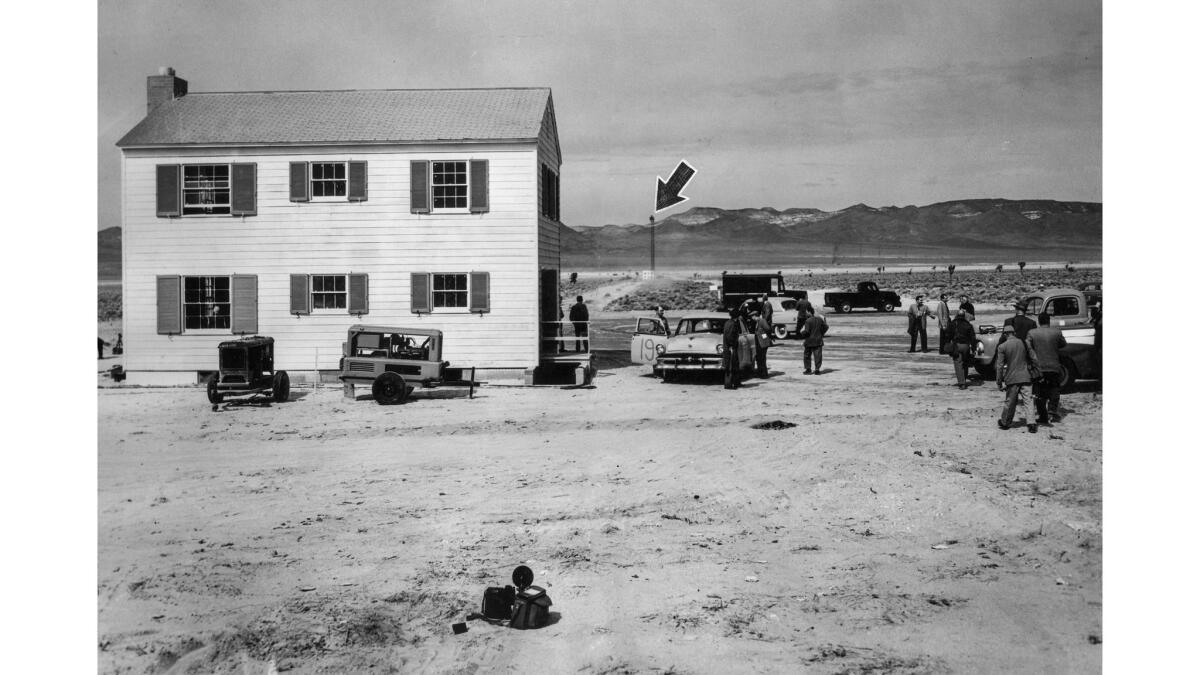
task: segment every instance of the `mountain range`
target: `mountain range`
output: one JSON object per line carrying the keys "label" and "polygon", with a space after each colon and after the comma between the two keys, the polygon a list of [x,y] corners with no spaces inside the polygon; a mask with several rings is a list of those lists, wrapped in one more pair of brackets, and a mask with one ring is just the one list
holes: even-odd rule
{"label": "mountain range", "polygon": [[[877,207],[858,204],[834,212],[810,208],[752,208],[732,210],[700,206],[659,220],[654,227],[656,263],[664,267],[709,264],[734,266],[757,262],[767,267],[792,263],[945,259],[958,257],[957,262],[1024,255],[1032,259],[1075,259],[1100,255],[1102,243],[1102,204],[1045,200],[972,199],[937,203],[925,206]],[[647,224],[607,225],[599,227],[561,228],[562,269],[598,267],[637,267],[649,261],[650,230]]]}
{"label": "mountain range", "polygon": [[[889,264],[929,260],[962,263],[975,261],[1100,259],[1102,248],[1102,207],[1101,203],[1042,200],[971,199],[936,203],[927,206],[877,207],[858,204],[834,212],[810,208],[751,208],[731,210],[711,207],[695,207],[659,220],[654,227],[655,263],[662,267],[716,266],[721,267],[768,267],[838,263]],[[650,231],[648,224],[611,225],[573,228],[560,224],[562,270],[642,268],[649,267]],[[120,279],[121,228],[112,226],[98,232],[99,278]]]}

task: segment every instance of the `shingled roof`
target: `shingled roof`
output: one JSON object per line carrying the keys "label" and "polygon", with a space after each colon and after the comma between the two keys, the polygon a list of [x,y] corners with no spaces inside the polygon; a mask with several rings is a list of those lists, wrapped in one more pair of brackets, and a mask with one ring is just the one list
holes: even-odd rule
{"label": "shingled roof", "polygon": [[205,93],[190,93],[158,106],[116,144],[120,147],[176,145],[247,145],[353,143],[391,143],[534,140],[538,136],[551,94],[549,88],[505,88],[493,89],[377,90]]}

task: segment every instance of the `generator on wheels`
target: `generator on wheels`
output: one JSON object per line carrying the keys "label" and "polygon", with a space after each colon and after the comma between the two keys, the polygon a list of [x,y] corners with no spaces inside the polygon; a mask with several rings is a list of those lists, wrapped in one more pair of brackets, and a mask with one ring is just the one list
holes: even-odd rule
{"label": "generator on wheels", "polygon": [[253,336],[221,342],[218,346],[219,358],[219,371],[209,379],[207,386],[207,396],[214,409],[228,398],[247,396],[252,397],[269,392],[269,400],[275,402],[287,401],[290,394],[290,380],[286,371],[274,369],[274,341],[273,337]]}
{"label": "generator on wheels", "polygon": [[410,391],[418,386],[425,388],[453,386],[468,388],[468,397],[472,398],[477,385],[474,367],[451,367],[449,363],[442,360],[443,332],[435,329],[356,325],[348,330],[347,340],[343,347],[339,378],[344,384],[346,396],[353,398],[354,385],[370,386],[374,400],[380,405],[392,405],[404,402]]}

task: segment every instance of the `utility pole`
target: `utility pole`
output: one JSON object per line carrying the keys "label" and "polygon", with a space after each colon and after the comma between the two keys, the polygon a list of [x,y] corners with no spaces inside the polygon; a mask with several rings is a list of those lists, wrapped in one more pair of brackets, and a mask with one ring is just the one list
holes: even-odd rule
{"label": "utility pole", "polygon": [[653,215],[649,216],[650,242],[650,270],[653,274],[655,270],[655,232],[654,225],[655,219]]}

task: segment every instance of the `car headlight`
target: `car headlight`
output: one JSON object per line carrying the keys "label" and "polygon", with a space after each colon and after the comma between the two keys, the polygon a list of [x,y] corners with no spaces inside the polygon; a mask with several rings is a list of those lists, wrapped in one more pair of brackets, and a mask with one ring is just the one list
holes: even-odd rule
{"label": "car headlight", "polygon": [[660,344],[655,345],[655,350],[658,355],[662,355],[666,352],[666,348],[665,344]]}
{"label": "car headlight", "polygon": [[984,346],[981,341],[977,341],[975,345],[975,349],[974,350],[976,355],[982,355],[984,352]]}
{"label": "car headlight", "polygon": [[723,354],[725,350],[724,344],[720,343],[719,342],[716,346],[716,352],[719,354]]}

